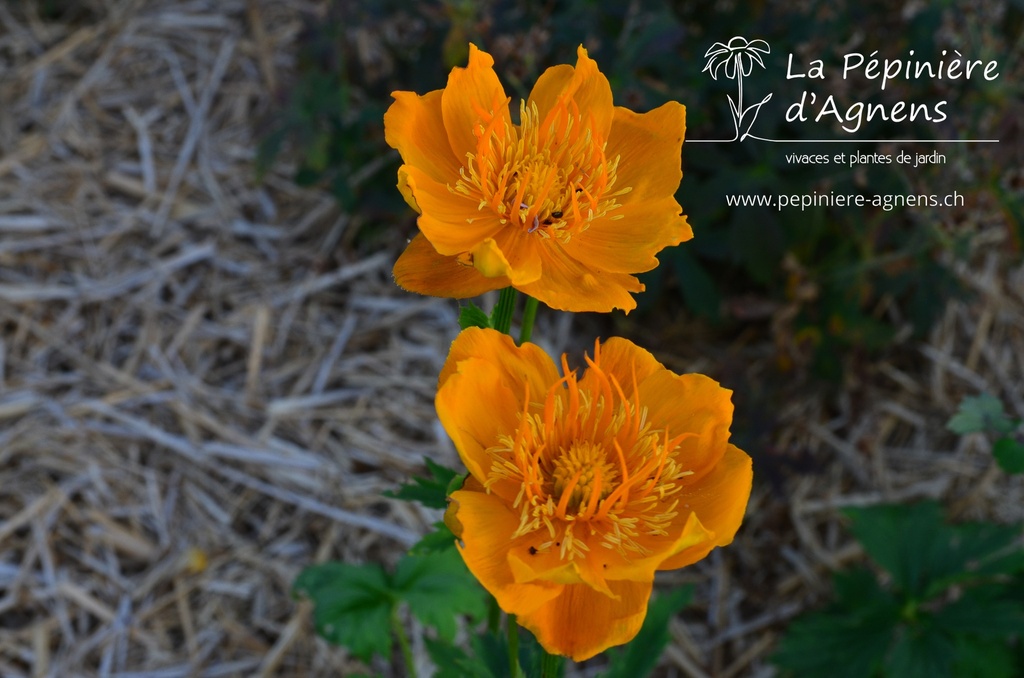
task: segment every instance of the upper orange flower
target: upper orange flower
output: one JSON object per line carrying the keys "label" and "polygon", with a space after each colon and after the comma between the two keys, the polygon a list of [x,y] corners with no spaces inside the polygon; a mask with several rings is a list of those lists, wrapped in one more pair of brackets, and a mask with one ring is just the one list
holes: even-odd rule
{"label": "upper orange flower", "polygon": [[704,558],[714,547],[730,544],[744,514],[752,482],[751,457],[728,442],[732,408],[730,392],[702,374],[673,374],[645,350],[618,337],[597,345],[582,378],[570,371],[563,355],[561,378],[551,359],[534,344],[516,347],[511,338],[494,330],[471,328],[457,336],[442,372],[436,402],[439,417],[470,473],[462,489],[452,493],[446,521],[460,540],[460,550],[467,566],[507,612],[515,614],[548,651],[582,661],[609,647],[627,642],[638,632],[645,615],[655,571],[680,568]]}
{"label": "upper orange flower", "polygon": [[614,105],[609,83],[581,45],[576,68],[561,64],[542,73],[528,99],[519,104],[519,124],[513,123],[506,94],[493,69],[493,58],[471,44],[468,67],[452,69],[446,88],[422,95],[399,91],[384,118],[386,141],[400,152],[399,187],[409,204],[420,213],[418,233],[394,266],[395,280],[404,289],[428,295],[464,298],[511,285],[554,308],[570,311],[632,310],[636,304],[630,293],[644,290],[633,274],[657,267],[656,252],[693,237],[674,195],[681,179],[680,158],[685,126],[685,108],[673,101],[643,115]]}

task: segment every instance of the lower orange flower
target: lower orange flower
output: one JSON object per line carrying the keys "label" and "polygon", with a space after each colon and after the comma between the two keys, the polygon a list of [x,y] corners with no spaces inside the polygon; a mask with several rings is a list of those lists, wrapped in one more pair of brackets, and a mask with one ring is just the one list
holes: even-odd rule
{"label": "lower orange flower", "polygon": [[645,350],[620,337],[598,344],[583,376],[571,372],[563,355],[561,377],[552,360],[535,344],[515,345],[510,337],[493,330],[469,328],[456,338],[440,377],[436,404],[439,417],[470,473],[462,489],[453,493],[445,520],[456,535],[467,566],[504,609],[534,634],[547,651],[581,661],[634,638],[645,616],[655,571],[686,567],[732,541],[745,512],[752,481],[751,457],[728,442],[733,409],[728,391],[703,374],[673,374]]}

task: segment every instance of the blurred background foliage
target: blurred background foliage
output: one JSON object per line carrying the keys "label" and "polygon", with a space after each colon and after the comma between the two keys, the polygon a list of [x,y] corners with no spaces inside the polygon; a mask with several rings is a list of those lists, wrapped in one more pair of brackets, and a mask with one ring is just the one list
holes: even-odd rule
{"label": "blurred background foliage", "polygon": [[[786,123],[785,111],[805,91],[834,96],[841,112],[856,102],[933,104],[946,99],[944,123],[866,121],[855,135],[867,139],[1001,138],[1001,144],[782,144],[762,142],[685,144],[683,153],[684,179],[677,196],[695,231],[694,241],[662,252],[660,267],[642,277],[648,288],[635,315],[616,321],[621,335],[656,316],[667,325],[699,319],[715,334],[732,338],[752,329],[772,339],[779,375],[795,373],[835,381],[857,363],[926,333],[951,296],[962,294],[949,264],[969,257],[975,205],[1000,204],[1017,251],[1024,241],[1020,178],[1009,184],[1001,168],[1021,165],[1021,86],[1008,73],[1020,49],[1024,2],[1013,0],[993,16],[991,9],[951,0],[906,5],[900,12],[881,0],[831,2],[687,2],[639,0],[627,3],[521,0],[445,0],[438,2],[333,3],[327,16],[309,20],[296,81],[280,93],[281,109],[267,125],[260,156],[264,168],[287,143],[299,153],[295,179],[301,185],[326,184],[356,221],[355,247],[369,248],[412,236],[415,219],[394,188],[399,156],[384,143],[382,120],[393,90],[427,91],[443,87],[451,67],[465,64],[470,40],[491,53],[510,97],[525,97],[537,76],[552,64],[574,63],[577,44],[584,44],[610,80],[617,104],[643,112],[674,98],[687,106],[687,139],[727,139],[733,128],[726,96],[735,92],[734,81],[703,72],[707,48],[736,35],[766,40],[773,48],[747,81],[748,101],[774,94],[758,115],[754,130],[759,136],[782,140],[849,138],[836,121]],[[894,80],[882,91],[877,80],[842,79],[843,54],[852,52],[906,60],[911,48],[920,60],[938,61],[943,49],[969,59],[998,60],[1002,76],[994,80]],[[953,208],[775,208],[726,206],[725,194],[949,194],[962,193],[965,206]],[[941,152],[947,161],[937,166],[789,164],[785,153],[896,153]],[[825,80],[786,79],[790,52],[796,73],[818,58],[825,63]]]}

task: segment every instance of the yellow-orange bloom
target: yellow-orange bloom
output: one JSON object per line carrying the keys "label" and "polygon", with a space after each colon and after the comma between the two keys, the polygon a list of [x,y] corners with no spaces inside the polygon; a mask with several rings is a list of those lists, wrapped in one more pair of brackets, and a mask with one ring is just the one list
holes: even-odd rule
{"label": "yellow-orange bloom", "polygon": [[703,374],[674,375],[645,350],[619,337],[596,346],[581,378],[569,370],[563,355],[561,378],[552,360],[534,344],[516,347],[511,338],[494,330],[471,328],[459,334],[442,371],[436,402],[439,417],[470,473],[462,489],[452,493],[446,521],[460,540],[460,550],[468,567],[504,608],[533,633],[547,650],[579,661],[634,638],[644,619],[655,571],[680,568],[704,558],[714,547],[730,544],[744,516],[752,481],[751,458],[728,441],[733,409],[728,391]]}
{"label": "yellow-orange bloom", "polygon": [[674,195],[681,179],[680,156],[685,127],[685,108],[673,101],[643,115],[614,105],[609,82],[580,46],[576,66],[560,65],[543,72],[528,99],[519,104],[518,125],[511,120],[509,102],[488,55],[471,44],[468,67],[452,69],[446,88],[421,95],[399,90],[384,118],[386,141],[402,155],[398,184],[403,196],[418,213],[419,232],[394,266],[395,281],[405,289],[426,295],[465,298],[510,285],[554,308],[577,312],[635,308],[632,293],[644,290],[634,274],[657,267],[656,252],[693,237]]}

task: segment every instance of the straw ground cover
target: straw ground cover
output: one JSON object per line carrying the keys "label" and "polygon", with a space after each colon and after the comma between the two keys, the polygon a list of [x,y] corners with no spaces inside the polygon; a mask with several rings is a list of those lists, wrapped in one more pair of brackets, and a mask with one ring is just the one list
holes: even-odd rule
{"label": "straw ground cover", "polygon": [[[410,232],[410,223],[388,225],[386,242],[367,251],[353,244],[357,215],[344,214],[326,192],[295,188],[287,157],[256,181],[257,124],[291,77],[303,13],[323,10],[317,2],[96,0],[53,19],[40,15],[35,3],[0,5],[0,675],[121,676],[347,675],[360,665],[313,636],[307,604],[291,598],[290,585],[303,566],[326,559],[393,562],[438,516],[380,495],[419,470],[425,454],[452,467],[458,461],[437,422],[432,400],[437,376],[456,328],[454,302],[413,297],[395,288],[389,271]],[[664,585],[697,582],[696,602],[672,626],[673,641],[661,662],[666,675],[721,676],[765,675],[768,655],[787,620],[824,599],[829,571],[859,558],[837,508],[926,497],[942,498],[956,517],[1024,521],[1024,482],[997,471],[982,437],[958,438],[943,428],[962,396],[984,391],[1000,396],[1012,415],[1024,417],[1024,270],[1004,214],[980,197],[955,227],[974,233],[972,258],[957,273],[974,296],[951,304],[925,343],[903,342],[890,358],[860,365],[838,397],[794,387],[782,403],[738,398],[740,419],[757,422],[757,407],[774,406],[779,422],[749,445],[758,479],[745,523],[733,547],[659,581]],[[649,347],[675,371],[704,371],[730,384],[755,384],[770,372],[776,348],[757,330],[724,345],[697,329],[664,320]],[[549,352],[582,351],[599,330],[574,332],[569,317],[548,312],[533,334]],[[1021,176],[1007,176],[1006,185],[1019,191]]]}

